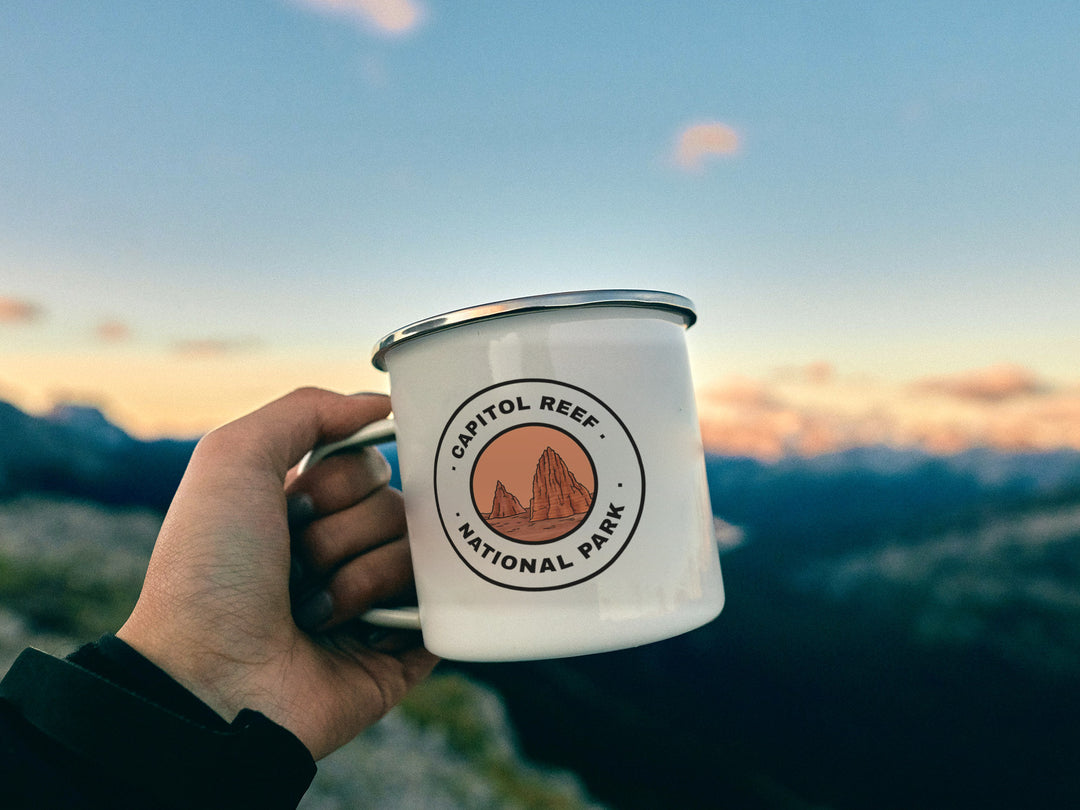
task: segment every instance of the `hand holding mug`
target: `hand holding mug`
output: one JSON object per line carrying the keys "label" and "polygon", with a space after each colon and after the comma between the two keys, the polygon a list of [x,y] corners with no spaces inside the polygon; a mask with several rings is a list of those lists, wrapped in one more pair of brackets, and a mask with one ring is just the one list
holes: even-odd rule
{"label": "hand holding mug", "polygon": [[[387,645],[369,646],[352,618],[376,601],[408,588],[411,576],[400,496],[386,487],[389,468],[374,455],[352,454],[299,481],[289,472],[311,446],[339,439],[386,415],[390,405],[384,396],[348,397],[314,389],[299,390],[207,435],[197,446],[159,535],[137,605],[117,636],[157,664],[230,722],[241,708],[253,708],[294,733],[317,759],[337,748],[380,717],[433,668],[438,659],[421,647],[415,633]],[[312,635],[299,628],[293,618],[289,587],[291,541],[286,510],[286,479],[293,495],[311,498],[314,519],[303,535],[303,555],[322,572],[330,605]]]}

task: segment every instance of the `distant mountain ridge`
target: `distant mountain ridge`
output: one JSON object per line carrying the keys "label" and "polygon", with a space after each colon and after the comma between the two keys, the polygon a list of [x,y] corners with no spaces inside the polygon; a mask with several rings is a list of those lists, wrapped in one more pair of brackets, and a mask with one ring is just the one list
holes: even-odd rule
{"label": "distant mountain ridge", "polygon": [[882,541],[918,537],[984,520],[987,516],[1080,501],[1080,452],[1072,450],[1014,453],[978,448],[950,456],[935,456],[925,452],[884,447],[864,447],[832,454],[767,463],[751,458],[707,457],[706,465],[713,511],[728,522],[747,529],[749,542],[778,542],[787,557],[836,553]]}
{"label": "distant mountain ridge", "polygon": [[[980,448],[949,456],[935,456],[919,450],[871,446],[811,457],[789,457],[773,463],[747,457],[707,456],[707,468],[715,513],[739,526],[780,510],[785,498],[797,496],[801,502],[811,489],[823,497],[817,502],[831,514],[866,511],[866,498],[872,495],[875,506],[884,501],[894,510],[917,507],[925,512],[947,506],[950,512],[973,506],[987,498],[1021,500],[1080,492],[1080,451],[1068,449],[1020,454]],[[65,404],[42,416],[30,415],[0,400],[0,498],[26,492],[50,492],[115,505],[136,505],[165,510],[198,439],[162,439],[146,441],[132,437],[93,407]],[[396,468],[396,449],[392,444],[381,447],[395,468],[394,484],[400,486]]]}
{"label": "distant mountain ridge", "polygon": [[96,408],[63,404],[44,416],[30,415],[7,403],[0,402],[0,498],[26,493],[52,493],[110,505],[143,506],[162,511],[166,510],[197,440],[166,439],[145,441],[134,438],[112,423]]}

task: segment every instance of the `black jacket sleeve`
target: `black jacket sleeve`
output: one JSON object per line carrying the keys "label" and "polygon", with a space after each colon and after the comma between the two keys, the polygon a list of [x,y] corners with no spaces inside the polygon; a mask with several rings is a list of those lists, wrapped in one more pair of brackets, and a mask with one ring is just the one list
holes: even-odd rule
{"label": "black jacket sleeve", "polygon": [[0,684],[0,782],[9,808],[166,808],[170,810],[229,808],[294,809],[314,776],[316,766],[309,752],[296,737],[258,712],[243,709],[231,725],[160,669],[115,637],[107,636],[62,660],[30,648],[22,653]]}

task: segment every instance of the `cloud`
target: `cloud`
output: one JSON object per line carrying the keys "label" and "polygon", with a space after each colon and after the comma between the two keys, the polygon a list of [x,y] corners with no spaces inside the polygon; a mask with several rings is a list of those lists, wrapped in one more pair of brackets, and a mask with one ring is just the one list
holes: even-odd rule
{"label": "cloud", "polygon": [[24,300],[11,297],[0,296],[0,324],[19,324],[32,322],[40,318],[43,314],[43,309],[37,304]]}
{"label": "cloud", "polygon": [[127,324],[116,320],[107,320],[99,323],[94,330],[94,334],[98,340],[108,343],[122,343],[128,341],[131,336],[131,329]]}
{"label": "cloud", "polygon": [[728,156],[736,154],[740,148],[740,139],[738,133],[730,126],[720,122],[703,122],[686,126],[678,135],[674,151],[674,160],[677,166],[686,171],[698,171],[702,169],[706,158],[717,156]]}
{"label": "cloud", "polygon": [[776,377],[790,381],[803,381],[810,384],[827,384],[835,379],[835,369],[832,363],[820,359],[800,366],[787,366],[777,369],[775,373]]}
{"label": "cloud", "polygon": [[730,455],[775,459],[791,453],[806,454],[824,451],[833,445],[832,431],[824,421],[785,402],[779,392],[771,389],[766,383],[735,376],[701,392],[700,398],[703,440],[709,450]]}
{"label": "cloud", "polygon": [[758,409],[771,407],[774,403],[768,391],[765,383],[750,378],[735,376],[727,379],[704,391],[702,395],[706,402],[720,406],[730,406],[736,408],[745,408]]}
{"label": "cloud", "polygon": [[861,378],[846,378],[827,364],[814,364],[800,369],[787,369],[764,380],[731,377],[699,390],[698,403],[704,441],[710,452],[775,459],[790,455],[812,455],[871,445],[913,448],[947,455],[980,446],[1018,452],[1067,448],[1080,449],[1080,386],[1053,388],[1042,383],[1034,372],[1018,367],[992,367],[898,385]]}
{"label": "cloud", "polygon": [[387,35],[403,35],[413,30],[420,25],[425,16],[424,8],[415,0],[294,0],[300,5],[325,13],[352,19],[379,33]]}
{"label": "cloud", "polygon": [[209,359],[229,356],[238,353],[255,349],[259,347],[260,341],[254,338],[201,338],[184,340],[174,343],[172,349],[174,353],[186,358],[199,359]]}
{"label": "cloud", "polygon": [[916,389],[931,393],[942,394],[964,400],[995,402],[1018,396],[1037,394],[1045,392],[1046,387],[1041,384],[1035,374],[1029,370],[1018,366],[1008,365],[998,365],[954,375],[926,378],[915,383]]}

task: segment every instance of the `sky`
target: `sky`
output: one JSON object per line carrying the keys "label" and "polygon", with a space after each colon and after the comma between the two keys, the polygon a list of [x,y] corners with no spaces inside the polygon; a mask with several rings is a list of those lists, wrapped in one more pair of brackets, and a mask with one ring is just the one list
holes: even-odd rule
{"label": "sky", "polygon": [[486,3],[444,0],[192,0],[184,3],[6,1],[0,7],[0,398],[37,413],[62,400],[94,404],[139,437],[197,434],[302,384],[385,392],[389,382],[368,363],[374,341],[405,324],[441,312],[507,297],[574,289],[638,288],[674,291],[694,300],[700,318],[688,335],[706,443],[714,449],[772,457],[879,441],[949,452],[979,443],[1020,449],[1080,445],[1080,5],[1073,2],[714,2],[710,0]]}

